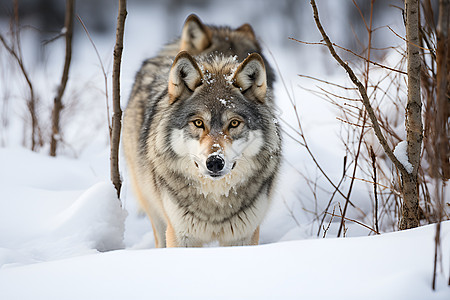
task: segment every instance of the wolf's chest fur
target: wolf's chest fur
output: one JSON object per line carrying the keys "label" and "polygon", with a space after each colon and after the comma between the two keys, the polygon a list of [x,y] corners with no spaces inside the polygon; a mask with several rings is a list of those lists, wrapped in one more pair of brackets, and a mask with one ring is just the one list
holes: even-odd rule
{"label": "wolf's chest fur", "polygon": [[191,192],[190,197],[182,197],[168,194],[163,198],[165,208],[167,213],[172,220],[176,220],[174,226],[183,227],[185,236],[194,236],[199,239],[204,241],[219,240],[235,240],[244,239],[248,234],[249,228],[256,228],[262,220],[262,217],[269,204],[268,198],[266,193],[256,193],[256,186],[249,189],[242,186],[236,188],[231,188],[228,195],[223,195],[211,194],[205,195],[199,192],[196,187],[190,186]]}

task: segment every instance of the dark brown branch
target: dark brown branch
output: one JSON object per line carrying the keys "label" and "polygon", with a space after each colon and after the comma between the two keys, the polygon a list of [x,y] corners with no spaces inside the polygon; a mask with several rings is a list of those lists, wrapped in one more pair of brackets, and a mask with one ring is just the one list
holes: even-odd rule
{"label": "dark brown branch", "polygon": [[374,222],[375,230],[379,232],[378,217],[378,203],[377,184],[377,177],[376,156],[373,150],[372,146],[370,146],[370,156],[372,161],[373,175],[373,179],[374,199]]}
{"label": "dark brown branch", "polygon": [[72,54],[72,43],[73,29],[74,7],[74,0],[67,0],[66,3],[65,22],[63,34],[65,35],[65,42],[66,46],[65,51],[65,59],[63,71],[60,84],[58,88],[57,94],[54,100],[54,104],[52,114],[52,130],[50,148],[50,156],[56,156],[57,145],[60,138],[60,118],[61,112],[64,107],[62,103],[62,98],[67,84]]}
{"label": "dark brown branch", "polygon": [[119,0],[119,8],[116,32],[116,42],[114,50],[114,56],[113,73],[112,77],[113,81],[113,113],[112,120],[111,143],[111,157],[110,155],[111,180],[116,189],[118,198],[120,198],[120,192],[122,184],[119,169],[119,150],[121,127],[122,111],[120,105],[120,71],[123,48],[123,41],[125,22],[127,13],[126,8],[126,0]]}

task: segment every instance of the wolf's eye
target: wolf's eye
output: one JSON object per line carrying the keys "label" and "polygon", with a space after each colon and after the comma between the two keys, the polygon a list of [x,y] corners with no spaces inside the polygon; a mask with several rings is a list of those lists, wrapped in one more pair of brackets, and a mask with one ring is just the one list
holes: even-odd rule
{"label": "wolf's eye", "polygon": [[204,124],[202,120],[198,119],[197,119],[193,121],[193,124],[198,128],[204,128]]}
{"label": "wolf's eye", "polygon": [[230,123],[229,128],[235,128],[239,126],[241,122],[237,120],[232,120]]}

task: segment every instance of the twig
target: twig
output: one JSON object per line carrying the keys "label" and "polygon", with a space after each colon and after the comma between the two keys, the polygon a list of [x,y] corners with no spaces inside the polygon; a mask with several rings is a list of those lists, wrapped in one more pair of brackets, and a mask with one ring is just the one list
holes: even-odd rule
{"label": "twig", "polygon": [[[326,228],[325,227],[324,225],[323,227],[324,231],[323,236],[323,238],[325,238],[328,231],[330,227],[334,216],[335,210],[335,205],[333,208],[333,212],[332,212],[330,220]],[[319,228],[319,232],[317,233],[320,233],[320,225]],[[325,214],[326,215],[325,213],[323,218],[325,218]]]}
{"label": "twig", "polygon": [[328,85],[330,85],[338,87],[342,89],[349,90],[356,90],[356,88],[344,87],[346,86],[339,85],[335,83],[329,82],[325,80],[321,79],[311,76],[300,74],[297,75],[300,77],[310,79],[324,83]]}
{"label": "twig", "polygon": [[355,178],[353,179],[358,180],[372,184],[376,184],[378,186],[382,187],[382,188],[390,190],[395,195],[400,197],[401,195],[402,194],[394,189],[382,184],[372,181],[367,180],[367,179],[355,177]]}
{"label": "twig", "polygon": [[[350,53],[355,56],[368,62],[372,64],[388,70],[396,72],[405,75],[407,75],[407,73],[403,71],[386,66],[368,59],[364,57],[357,54],[351,50],[340,46],[334,43],[331,45],[340,49]],[[321,42],[317,43],[318,42],[307,42],[298,40],[290,37],[289,39],[300,43],[311,45],[319,45],[326,46],[328,45]]]}
{"label": "twig", "polygon": [[[294,109],[298,125],[300,131],[300,135],[303,140],[305,148],[315,164],[327,180],[340,195],[345,198],[345,196],[334,183],[329,177],[319,164],[307,143],[306,138],[303,133],[303,131],[296,105],[288,91],[288,90],[276,60],[269,48],[269,53],[272,57],[274,59],[275,65],[279,74],[284,87],[288,95],[290,101]],[[355,206],[351,201],[350,203],[354,208]]]}
{"label": "twig", "polygon": [[293,211],[288,205],[284,197],[283,198],[283,202],[291,217],[299,228],[300,226],[301,228],[300,224],[294,214]]}
{"label": "twig", "polygon": [[343,227],[343,237],[347,236],[346,235],[346,233],[348,229],[348,226],[346,229],[345,224],[345,219],[346,219],[344,215],[343,216],[343,212],[340,204],[338,201],[338,205],[341,216],[340,215],[341,219],[341,222],[340,226],[341,226],[339,229],[338,237],[340,236],[340,232]]}
{"label": "twig", "polygon": [[91,37],[87,28],[79,15],[77,15],[77,18],[82,26],[90,42],[94,49],[99,62],[101,67],[104,79],[106,107],[107,113],[108,130],[110,139],[111,141],[111,130],[112,132],[110,117],[109,99],[108,92],[108,83],[107,74],[104,67],[102,60],[96,46]]}
{"label": "twig", "polygon": [[345,217],[339,216],[341,215],[332,214],[328,212],[324,212],[334,217],[337,217],[345,219],[347,221],[353,222],[364,227],[377,234],[381,234],[379,232],[367,225],[363,223],[356,220]]}
{"label": "twig", "polygon": [[[409,41],[405,38],[396,33],[390,26],[387,26],[389,30],[393,33],[398,37],[407,43],[416,47],[423,50],[428,51],[431,53],[432,53],[432,49],[430,49],[422,47],[419,45],[415,43],[413,43]],[[434,54],[433,56],[435,56]]]}
{"label": "twig", "polygon": [[371,127],[368,125],[363,125],[365,124],[362,125],[354,123],[351,122],[343,119],[339,117],[336,117],[336,119],[344,123],[354,126],[362,128]]}
{"label": "twig", "polygon": [[376,169],[377,171],[376,164],[376,157],[374,152],[372,146],[370,146],[370,154],[372,162],[373,174],[373,179],[374,199],[374,216],[375,230],[379,232],[378,219],[378,204],[377,185],[377,174]]}
{"label": "twig", "polygon": [[119,150],[121,126],[122,111],[120,105],[120,71],[123,48],[123,41],[125,21],[127,13],[126,8],[126,0],[119,0],[119,9],[116,32],[116,42],[114,50],[113,78],[113,110],[112,123],[111,146],[111,155],[110,159],[111,169],[111,180],[116,189],[118,198],[120,198],[120,192],[122,184],[119,169]]}
{"label": "twig", "polygon": [[[345,178],[346,170],[347,170],[346,166],[347,162],[347,156],[344,156],[343,163],[343,171],[342,176],[339,182],[338,183],[337,187],[338,189]],[[337,191],[337,189],[336,188],[327,204],[326,208],[325,208],[324,212],[327,212],[332,202]],[[319,225],[317,236],[319,236],[322,225],[324,222],[326,214],[324,213],[320,224]],[[333,207],[333,215],[334,213],[335,207]],[[325,237],[325,232],[324,235],[323,237]]]}

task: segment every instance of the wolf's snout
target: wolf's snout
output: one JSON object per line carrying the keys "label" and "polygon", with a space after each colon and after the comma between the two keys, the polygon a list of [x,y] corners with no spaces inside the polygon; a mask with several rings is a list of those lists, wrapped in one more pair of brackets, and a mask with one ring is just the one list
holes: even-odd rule
{"label": "wolf's snout", "polygon": [[224,160],[221,156],[217,155],[211,155],[206,161],[206,165],[208,170],[214,173],[218,173],[218,172],[222,171],[225,165],[225,161]]}

